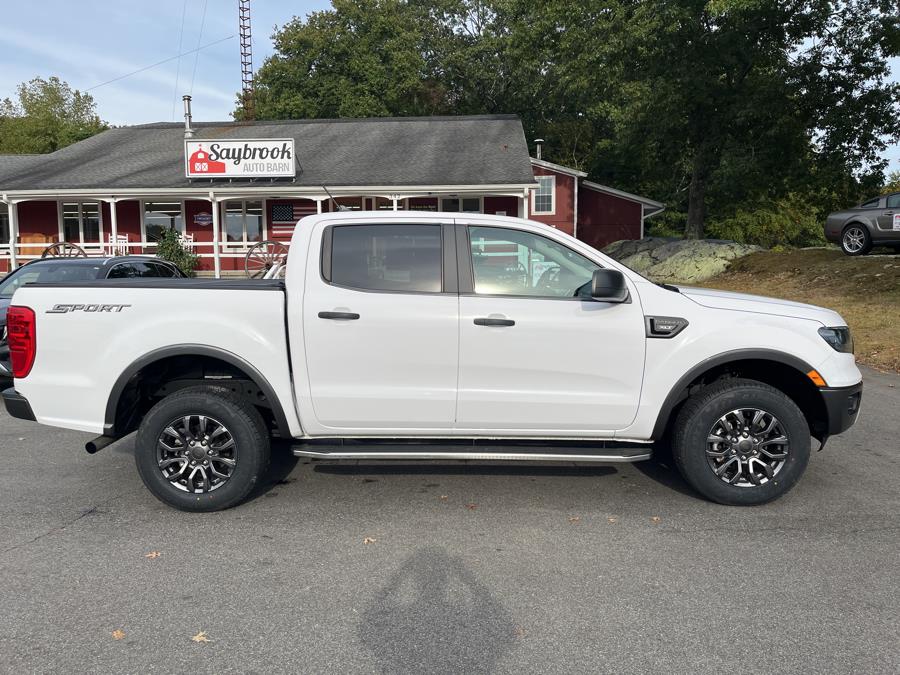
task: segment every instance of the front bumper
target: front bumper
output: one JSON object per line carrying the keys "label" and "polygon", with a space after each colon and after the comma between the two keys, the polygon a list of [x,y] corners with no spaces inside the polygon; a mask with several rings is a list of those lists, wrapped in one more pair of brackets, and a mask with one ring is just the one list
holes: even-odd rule
{"label": "front bumper", "polygon": [[827,432],[829,436],[839,434],[847,430],[856,422],[860,408],[863,383],[861,382],[848,387],[820,388],[828,418],[828,427]]}
{"label": "front bumper", "polygon": [[21,395],[12,388],[7,388],[2,393],[3,400],[7,411],[12,417],[32,421],[36,420],[35,416],[27,399]]}

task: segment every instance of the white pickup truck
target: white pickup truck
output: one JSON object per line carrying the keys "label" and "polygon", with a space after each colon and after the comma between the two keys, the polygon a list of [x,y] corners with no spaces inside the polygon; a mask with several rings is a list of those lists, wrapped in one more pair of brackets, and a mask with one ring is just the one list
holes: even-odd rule
{"label": "white pickup truck", "polygon": [[15,417],[102,435],[86,445],[89,452],[136,430],[135,456],[139,473],[152,494],[179,509],[210,512],[245,500],[268,467],[271,436],[292,439],[294,453],[304,457],[347,459],[613,462],[649,459],[655,442],[669,440],[679,470],[699,493],[722,504],[751,505],[773,500],[792,488],[809,462],[812,435],[821,442],[853,425],[859,412],[862,385],[846,323],[834,311],[798,303],[718,291],[658,285],[568,235],[538,223],[495,215],[407,212],[348,212],[307,217],[296,227],[284,280],[139,280],[27,285],[17,291],[7,317],[15,387],[3,392],[7,410]]}

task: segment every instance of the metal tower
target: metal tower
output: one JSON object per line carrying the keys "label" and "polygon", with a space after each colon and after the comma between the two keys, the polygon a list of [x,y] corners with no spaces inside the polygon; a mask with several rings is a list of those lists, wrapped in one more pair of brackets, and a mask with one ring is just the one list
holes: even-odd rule
{"label": "metal tower", "polygon": [[239,27],[241,62],[243,116],[246,121],[255,119],[254,99],[253,92],[254,87],[253,82],[252,47],[250,9],[250,0],[239,0]]}

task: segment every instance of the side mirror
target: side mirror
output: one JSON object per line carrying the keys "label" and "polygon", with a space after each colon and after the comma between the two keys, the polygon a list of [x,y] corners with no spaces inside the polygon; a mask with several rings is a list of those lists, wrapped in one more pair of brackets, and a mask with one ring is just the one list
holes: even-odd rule
{"label": "side mirror", "polygon": [[613,303],[623,303],[629,300],[629,294],[623,273],[617,270],[600,268],[594,271],[591,283],[591,296],[594,300]]}

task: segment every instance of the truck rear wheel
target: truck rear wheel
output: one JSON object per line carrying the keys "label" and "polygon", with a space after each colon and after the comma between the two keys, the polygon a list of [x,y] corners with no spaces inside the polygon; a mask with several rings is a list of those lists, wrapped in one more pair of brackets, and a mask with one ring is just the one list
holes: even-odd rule
{"label": "truck rear wheel", "polygon": [[705,388],[687,400],[676,419],[673,432],[673,455],[680,472],[688,483],[705,497],[722,504],[733,505],[759,505],[776,499],[791,489],[805,470],[810,454],[810,433],[806,419],[796,404],[783,392],[760,382],[744,379],[729,379]]}
{"label": "truck rear wheel", "polygon": [[260,414],[252,405],[233,393],[221,388],[200,386],[182,389],[159,402],[144,416],[137,433],[135,455],[138,471],[146,487],[161,501],[178,509],[189,511],[213,511],[232,507],[246,499],[267,470],[270,453],[270,438]]}

